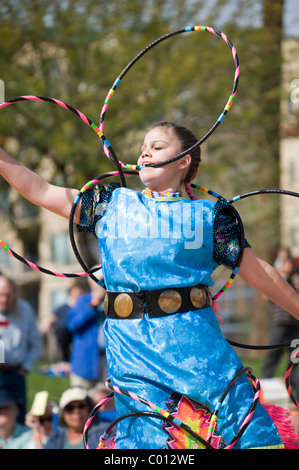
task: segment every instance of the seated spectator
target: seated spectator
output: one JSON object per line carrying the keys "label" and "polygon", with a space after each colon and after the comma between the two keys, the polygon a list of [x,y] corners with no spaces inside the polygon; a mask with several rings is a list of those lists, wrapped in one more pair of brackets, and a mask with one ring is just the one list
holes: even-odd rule
{"label": "seated spectator", "polygon": [[17,404],[8,391],[4,389],[0,389],[0,449],[26,449],[32,438],[32,430],[24,425],[18,423],[17,418],[19,413],[19,409]]}
{"label": "seated spectator", "polygon": [[[109,423],[114,421],[116,418],[115,401],[113,396],[101,406],[97,415],[97,421],[106,422],[108,427]],[[89,390],[89,395],[93,402],[95,406],[100,403],[100,402],[111,394],[111,391],[105,387],[104,383],[101,387],[100,385]]]}
{"label": "seated spectator", "polygon": [[26,414],[26,418],[25,423],[28,427],[32,429],[33,434],[32,439],[29,443],[27,449],[42,449],[48,441],[50,436],[54,430],[53,421],[54,423],[54,416],[53,409],[59,406],[52,402],[48,402],[44,415],[37,416],[30,411]]}
{"label": "seated spectator", "polygon": [[[59,401],[60,415],[60,424],[57,430],[52,433],[48,441],[44,447],[44,449],[84,449],[83,436],[84,426],[94,405],[88,395],[87,390],[79,387],[72,387],[63,392]],[[92,448],[97,448],[100,436],[102,435],[106,428],[106,424],[97,423],[91,426],[88,435],[89,446]]]}

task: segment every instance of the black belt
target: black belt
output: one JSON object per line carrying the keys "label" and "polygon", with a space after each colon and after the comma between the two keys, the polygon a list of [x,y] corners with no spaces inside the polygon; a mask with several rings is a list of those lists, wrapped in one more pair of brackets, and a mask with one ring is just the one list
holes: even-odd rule
{"label": "black belt", "polygon": [[113,319],[141,319],[146,312],[149,317],[161,317],[184,312],[198,310],[204,308],[210,307],[212,303],[211,295],[208,287],[200,285],[191,287],[181,287],[169,288],[151,291],[131,292],[115,292],[107,291],[105,298],[104,304],[106,316]]}

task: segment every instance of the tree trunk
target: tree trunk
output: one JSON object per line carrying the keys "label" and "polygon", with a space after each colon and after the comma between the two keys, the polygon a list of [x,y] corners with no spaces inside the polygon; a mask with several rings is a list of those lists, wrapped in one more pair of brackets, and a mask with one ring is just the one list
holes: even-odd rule
{"label": "tree trunk", "polygon": [[[281,68],[282,59],[281,55],[283,0],[264,0],[263,5],[264,27],[262,32],[261,51],[262,61],[260,87],[260,98],[261,126],[257,141],[261,153],[256,175],[256,189],[273,188],[279,188],[279,161],[280,157],[279,150],[280,110]],[[271,226],[271,232],[280,235],[280,209],[278,199],[269,197],[266,202],[272,209],[266,211],[267,215],[260,227],[256,226],[259,242],[258,251],[261,256],[269,262],[273,262],[278,247],[279,239],[277,235],[277,245],[270,244],[264,228]],[[251,344],[266,344],[268,340],[268,303],[263,297],[257,294],[252,322]]]}

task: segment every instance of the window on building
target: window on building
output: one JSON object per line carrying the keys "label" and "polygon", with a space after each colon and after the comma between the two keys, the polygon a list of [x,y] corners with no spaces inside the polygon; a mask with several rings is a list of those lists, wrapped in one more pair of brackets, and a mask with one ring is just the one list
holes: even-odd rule
{"label": "window on building", "polygon": [[51,305],[51,311],[53,312],[58,308],[66,303],[68,298],[68,290],[66,289],[62,290],[58,290],[51,292],[51,301],[50,299]]}
{"label": "window on building", "polygon": [[293,248],[297,246],[297,232],[296,228],[291,228],[289,232],[290,247],[291,246]]}
{"label": "window on building", "polygon": [[296,165],[294,159],[291,159],[289,163],[289,176],[288,174],[289,183],[295,183],[296,181]]}
{"label": "window on building", "polygon": [[68,265],[71,263],[69,246],[69,242],[68,233],[64,232],[58,232],[52,236],[51,245],[52,245],[51,250],[52,248],[52,261],[55,262],[62,264]]}

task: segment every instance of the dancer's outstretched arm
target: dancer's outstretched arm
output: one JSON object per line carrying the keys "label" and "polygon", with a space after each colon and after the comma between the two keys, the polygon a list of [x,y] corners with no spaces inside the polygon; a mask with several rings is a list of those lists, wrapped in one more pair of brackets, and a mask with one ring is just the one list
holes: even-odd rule
{"label": "dancer's outstretched arm", "polygon": [[[72,203],[78,191],[75,189],[61,187],[53,185],[49,183],[37,174],[18,162],[2,149],[0,149],[0,174],[12,187],[24,197],[34,204],[44,208],[66,218],[69,218]],[[78,218],[79,212],[79,203],[78,205],[74,219],[75,224],[79,222]]]}
{"label": "dancer's outstretched arm", "polygon": [[263,294],[269,299],[287,311],[299,321],[299,296],[297,292],[279,273],[275,268],[262,259],[250,248],[245,248],[240,268],[239,269],[239,274],[245,282]]}

